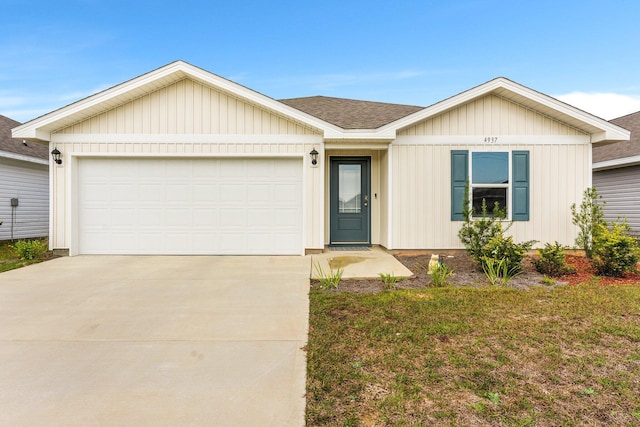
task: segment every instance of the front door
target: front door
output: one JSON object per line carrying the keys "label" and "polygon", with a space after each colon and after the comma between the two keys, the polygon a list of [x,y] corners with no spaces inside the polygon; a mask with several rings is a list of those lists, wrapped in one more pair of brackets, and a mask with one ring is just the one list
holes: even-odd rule
{"label": "front door", "polygon": [[330,163],[330,245],[370,245],[370,168],[371,162],[370,157],[332,157]]}

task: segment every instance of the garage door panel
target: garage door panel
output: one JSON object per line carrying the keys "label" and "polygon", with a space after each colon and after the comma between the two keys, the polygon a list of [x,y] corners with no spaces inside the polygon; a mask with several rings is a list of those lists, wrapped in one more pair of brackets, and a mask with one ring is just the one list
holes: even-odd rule
{"label": "garage door panel", "polygon": [[79,159],[78,216],[79,253],[162,254],[299,254],[302,247],[302,167],[300,159],[127,159]]}

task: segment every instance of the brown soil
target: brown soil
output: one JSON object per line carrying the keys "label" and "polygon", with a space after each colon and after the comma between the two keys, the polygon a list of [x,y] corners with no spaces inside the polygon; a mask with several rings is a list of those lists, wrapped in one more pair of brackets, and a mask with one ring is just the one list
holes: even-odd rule
{"label": "brown soil", "polygon": [[[447,286],[463,286],[480,287],[489,286],[489,282],[482,271],[465,251],[456,251],[454,255],[444,256],[443,263],[453,270],[453,274],[447,279]],[[394,256],[415,275],[400,281],[396,284],[396,289],[414,289],[432,286],[431,276],[427,274],[427,268],[432,254],[400,254]],[[510,281],[507,286],[518,289],[527,289],[532,286],[544,286],[542,280],[544,276],[536,271],[531,258],[526,258],[523,262],[523,272]],[[343,279],[336,292],[371,293],[378,292],[383,289],[383,282],[378,278],[370,279]],[[555,283],[555,285],[567,284],[563,279]]]}

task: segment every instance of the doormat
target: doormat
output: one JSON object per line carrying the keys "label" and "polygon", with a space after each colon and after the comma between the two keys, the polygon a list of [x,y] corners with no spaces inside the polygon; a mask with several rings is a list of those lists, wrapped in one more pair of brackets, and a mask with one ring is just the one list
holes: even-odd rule
{"label": "doormat", "polygon": [[336,251],[369,251],[372,249],[369,247],[347,246],[349,247],[331,247],[329,248],[331,252]]}

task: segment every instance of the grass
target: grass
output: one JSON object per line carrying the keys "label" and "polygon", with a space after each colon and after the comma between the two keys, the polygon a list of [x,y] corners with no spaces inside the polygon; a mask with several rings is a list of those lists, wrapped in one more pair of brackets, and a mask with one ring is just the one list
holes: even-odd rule
{"label": "grass", "polygon": [[523,426],[640,425],[640,285],[608,286],[586,284],[551,289],[535,288],[529,292],[505,288],[435,288],[367,294],[335,293],[312,290],[310,297],[310,327],[307,351],[307,424],[311,426],[351,425],[492,425]]}
{"label": "grass", "polygon": [[16,252],[13,248],[14,242],[8,241],[0,241],[0,272],[3,272],[22,267],[32,264],[37,263],[49,258],[51,255],[50,253],[46,253],[43,257],[37,259],[31,260],[21,260]]}

